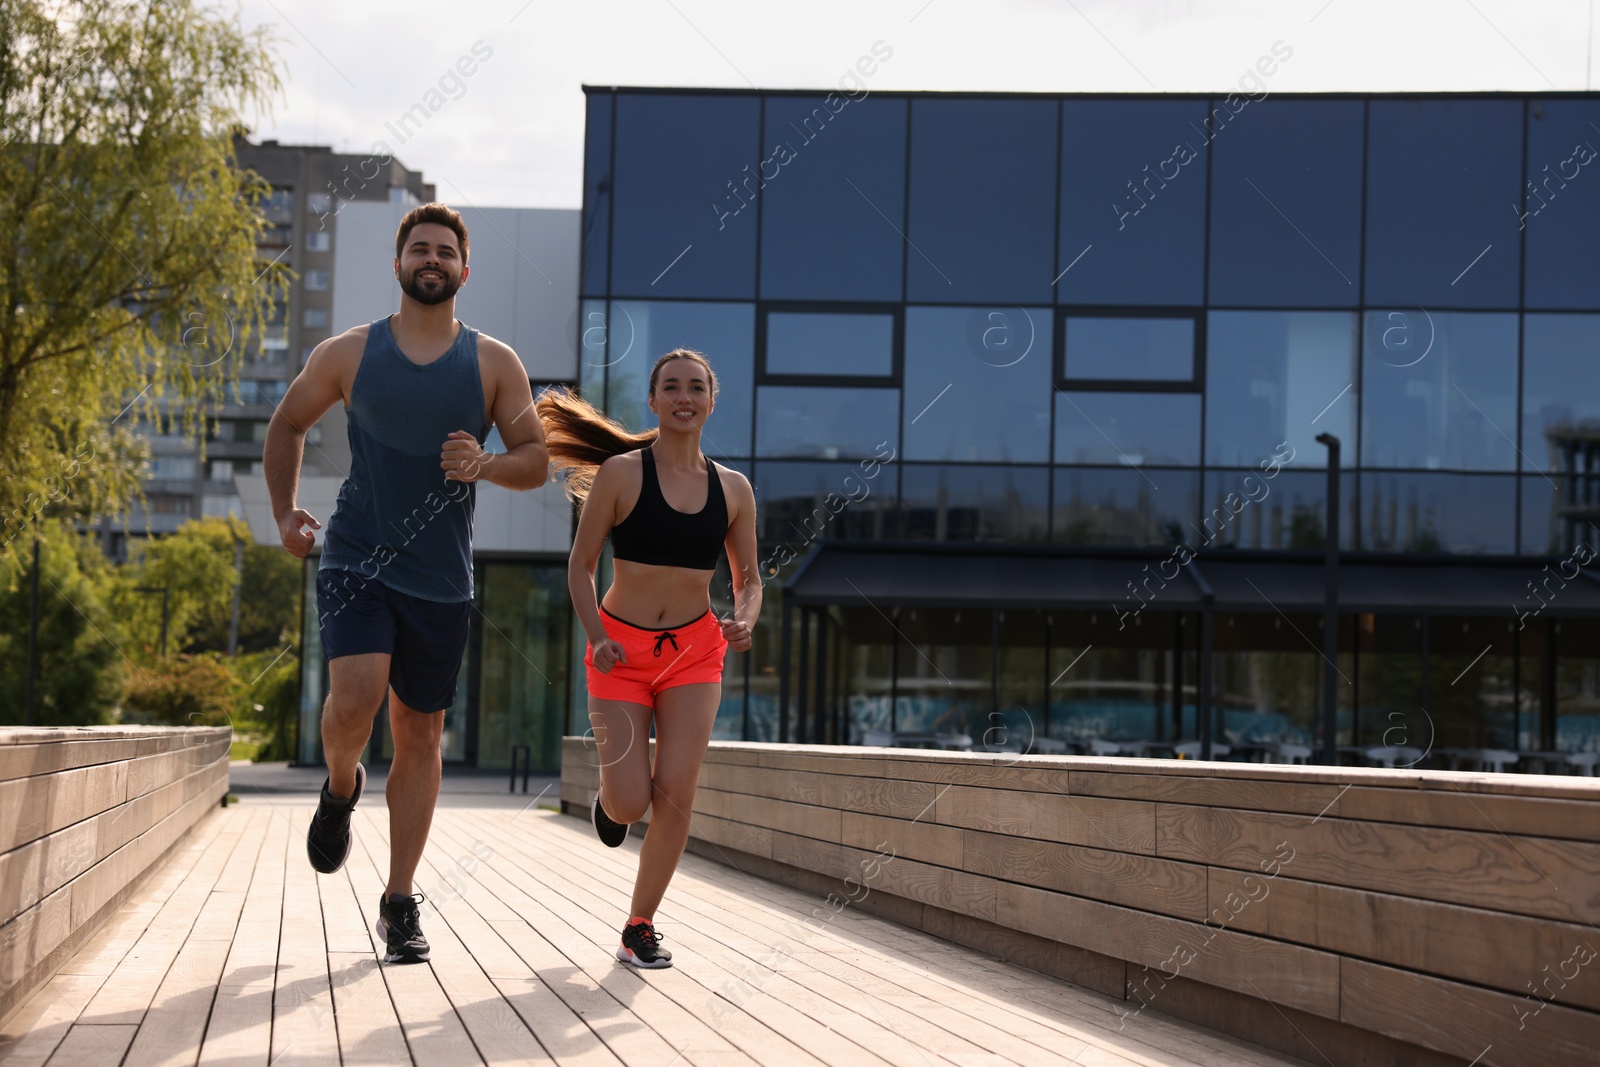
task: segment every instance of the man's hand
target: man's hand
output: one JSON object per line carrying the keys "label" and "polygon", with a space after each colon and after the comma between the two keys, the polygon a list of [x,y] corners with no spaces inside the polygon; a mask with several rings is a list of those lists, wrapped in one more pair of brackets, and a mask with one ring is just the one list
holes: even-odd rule
{"label": "man's hand", "polygon": [[487,470],[492,454],[485,451],[473,435],[464,431],[454,431],[447,436],[441,455],[441,466],[446,472],[446,480],[473,482],[486,478]]}
{"label": "man's hand", "polygon": [[304,529],[308,525],[312,531],[321,529],[321,525],[305,509],[293,508],[279,523],[281,540],[286,550],[295,557],[305,559],[315,542],[314,535]]}
{"label": "man's hand", "polygon": [[752,644],[751,626],[730,616],[719,620],[722,634],[730,649],[736,652],[743,652],[749,650]]}

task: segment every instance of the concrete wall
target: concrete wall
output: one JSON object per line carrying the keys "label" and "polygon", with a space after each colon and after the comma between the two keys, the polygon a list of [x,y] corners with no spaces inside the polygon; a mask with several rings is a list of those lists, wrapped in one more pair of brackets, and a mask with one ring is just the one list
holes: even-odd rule
{"label": "concrete wall", "polygon": [[230,732],[227,728],[85,727],[81,728],[0,728],[0,1021],[4,1020],[100,929],[175,844],[227,794]]}
{"label": "concrete wall", "polygon": [[[1123,1030],[1135,1034],[1143,1010],[1178,1016],[1314,1062],[1399,1067],[1592,1063],[1600,1040],[1600,934],[1594,925],[1600,880],[1600,781],[1544,776],[924,752],[902,749],[711,743],[700,777],[689,847],[703,856],[818,893],[817,920],[850,905],[1102,991],[1117,1000]],[[568,737],[563,751],[562,806],[585,817],[599,777],[592,742]]]}

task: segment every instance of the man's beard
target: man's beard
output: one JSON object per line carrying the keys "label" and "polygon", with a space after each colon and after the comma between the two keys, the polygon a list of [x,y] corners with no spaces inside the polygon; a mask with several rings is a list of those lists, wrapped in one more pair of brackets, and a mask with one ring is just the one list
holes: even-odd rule
{"label": "man's beard", "polygon": [[442,281],[432,286],[425,282],[419,282],[418,277],[420,270],[414,270],[409,274],[401,273],[400,284],[403,292],[419,303],[428,306],[440,304],[452,298],[460,288],[461,280],[441,271]]}

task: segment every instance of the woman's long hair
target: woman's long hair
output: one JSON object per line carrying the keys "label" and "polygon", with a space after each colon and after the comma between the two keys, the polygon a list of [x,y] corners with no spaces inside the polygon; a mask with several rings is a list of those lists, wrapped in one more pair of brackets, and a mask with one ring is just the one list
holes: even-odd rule
{"label": "woman's long hair", "polygon": [[[658,428],[635,433],[610,418],[587,401],[563,387],[548,390],[536,401],[536,410],[542,421],[552,472],[566,472],[565,491],[581,508],[591,490],[595,474],[605,459],[647,446],[659,436]],[[653,395],[662,366],[671,360],[686,359],[699,363],[706,371],[713,401],[718,393],[718,382],[706,356],[696,351],[680,348],[667,353],[658,359],[651,371],[648,393]]]}

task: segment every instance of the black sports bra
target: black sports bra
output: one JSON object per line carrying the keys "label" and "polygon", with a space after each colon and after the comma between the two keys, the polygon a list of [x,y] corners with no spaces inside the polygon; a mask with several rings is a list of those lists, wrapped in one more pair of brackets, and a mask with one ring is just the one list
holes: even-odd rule
{"label": "black sports bra", "polygon": [[722,551],[729,524],[728,511],[719,476],[714,463],[707,459],[708,494],[705,506],[697,513],[683,513],[671,507],[662,495],[651,447],[642,449],[643,477],[638,500],[626,518],[610,530],[614,558],[653,565],[674,566],[703,570],[714,570]]}

